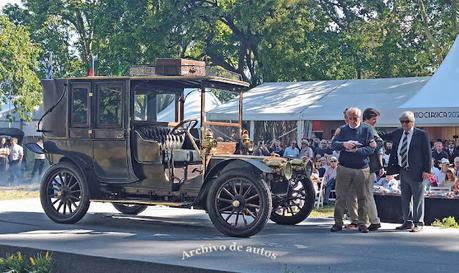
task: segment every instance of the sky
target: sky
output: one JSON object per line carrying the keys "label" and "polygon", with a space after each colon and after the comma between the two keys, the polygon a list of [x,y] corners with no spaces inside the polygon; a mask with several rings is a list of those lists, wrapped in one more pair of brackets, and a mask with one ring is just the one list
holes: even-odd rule
{"label": "sky", "polygon": [[2,9],[5,5],[9,3],[14,4],[20,4],[21,0],[0,0],[0,9]]}

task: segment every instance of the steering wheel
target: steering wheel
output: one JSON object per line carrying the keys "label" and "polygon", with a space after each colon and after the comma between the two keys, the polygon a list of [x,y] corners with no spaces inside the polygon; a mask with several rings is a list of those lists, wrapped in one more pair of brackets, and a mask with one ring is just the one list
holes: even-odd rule
{"label": "steering wheel", "polygon": [[181,135],[187,132],[187,131],[196,127],[199,121],[197,120],[199,119],[187,119],[182,121],[174,127],[173,128],[170,133],[171,134],[178,136],[176,135]]}

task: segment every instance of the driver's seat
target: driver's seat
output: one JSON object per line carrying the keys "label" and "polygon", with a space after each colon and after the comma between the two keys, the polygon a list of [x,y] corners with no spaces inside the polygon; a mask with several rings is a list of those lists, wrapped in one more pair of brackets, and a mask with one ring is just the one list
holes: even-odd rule
{"label": "driver's seat", "polygon": [[174,163],[175,166],[178,167],[191,164],[202,164],[199,153],[195,150],[181,149],[174,149],[172,154]]}

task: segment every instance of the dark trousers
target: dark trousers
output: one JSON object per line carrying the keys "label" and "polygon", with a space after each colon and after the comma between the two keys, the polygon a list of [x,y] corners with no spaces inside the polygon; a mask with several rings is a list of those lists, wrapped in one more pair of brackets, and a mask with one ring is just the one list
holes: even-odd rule
{"label": "dark trousers", "polygon": [[17,178],[19,178],[20,172],[20,160],[12,160],[11,162],[10,160],[9,167],[11,183],[13,183],[17,182]]}
{"label": "dark trousers", "polygon": [[325,189],[324,200],[323,199],[324,204],[328,204],[329,203],[329,199],[331,191],[335,189],[335,186],[336,180],[333,178],[328,181]]}
{"label": "dark trousers", "polygon": [[403,218],[405,222],[411,222],[419,226],[424,226],[424,192],[425,190],[422,181],[416,181],[413,174],[409,171],[401,169],[400,174],[401,198],[401,202]]}
{"label": "dark trousers", "polygon": [[0,170],[1,172],[5,172],[7,170],[8,164],[8,158],[6,157],[0,157]]}
{"label": "dark trousers", "polygon": [[32,173],[31,175],[34,176],[34,175],[38,170],[38,173],[41,177],[41,173],[42,174],[45,161],[45,159],[35,159],[33,168]]}

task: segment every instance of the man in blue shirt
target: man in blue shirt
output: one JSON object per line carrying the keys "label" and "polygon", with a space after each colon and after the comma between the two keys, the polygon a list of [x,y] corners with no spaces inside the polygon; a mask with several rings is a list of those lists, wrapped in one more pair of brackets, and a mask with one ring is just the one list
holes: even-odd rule
{"label": "man in blue shirt", "polygon": [[299,149],[297,148],[296,141],[292,141],[290,146],[285,149],[283,156],[285,158],[298,158],[299,156]]}
{"label": "man in blue shirt", "polygon": [[351,194],[350,189],[355,189],[358,201],[358,217],[359,231],[365,233],[369,232],[365,224],[367,212],[367,195],[370,193],[368,180],[370,175],[369,166],[369,156],[374,153],[376,145],[374,131],[370,126],[361,122],[361,117],[362,113],[360,109],[351,106],[346,112],[348,124],[341,126],[333,138],[332,145],[333,150],[340,151],[339,164],[337,171],[336,186],[335,185],[336,196],[335,213],[334,211],[335,224],[331,227],[331,232],[341,231],[343,226],[344,210],[347,196]]}

